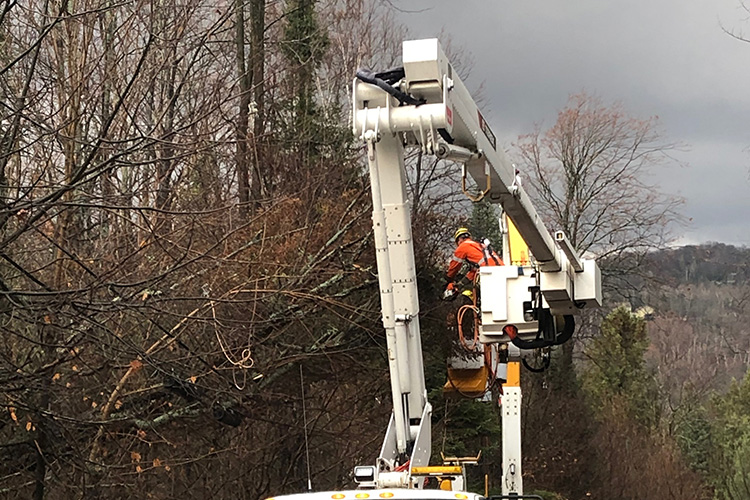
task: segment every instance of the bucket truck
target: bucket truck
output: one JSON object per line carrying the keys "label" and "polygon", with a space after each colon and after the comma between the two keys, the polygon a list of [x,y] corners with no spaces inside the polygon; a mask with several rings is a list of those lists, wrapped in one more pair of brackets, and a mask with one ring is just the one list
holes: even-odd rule
{"label": "bucket truck", "polygon": [[[462,188],[475,202],[482,197],[503,207],[511,234],[505,243],[506,266],[480,267],[479,342],[485,347],[506,352],[502,401],[503,443],[502,495],[494,498],[539,498],[523,494],[521,466],[520,363],[522,351],[561,344],[571,337],[574,326],[573,316],[583,308],[601,306],[600,272],[595,260],[580,258],[561,231],[551,235],[542,222],[489,125],[445,55],[436,38],[403,42],[403,68],[378,74],[360,69],[353,83],[353,132],[365,145],[371,183],[373,207],[372,217],[383,321],[387,342],[393,410],[376,465],[354,467],[357,490],[284,496],[276,500],[308,500],[370,498],[477,499],[481,496],[466,492],[464,466],[478,458],[448,458],[443,465],[431,465],[431,409],[425,386],[419,324],[419,307],[405,164],[405,148],[420,148],[422,153],[456,163],[462,171]],[[513,233],[517,233],[532,255],[517,264],[508,249]],[[428,477],[438,477],[440,489],[422,489]],[[470,192],[466,182],[470,177],[479,191]]]}

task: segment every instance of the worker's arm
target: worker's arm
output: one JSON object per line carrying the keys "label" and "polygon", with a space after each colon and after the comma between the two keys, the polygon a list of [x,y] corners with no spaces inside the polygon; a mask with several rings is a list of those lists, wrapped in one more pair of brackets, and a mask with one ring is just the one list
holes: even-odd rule
{"label": "worker's arm", "polygon": [[464,264],[467,263],[471,246],[468,241],[464,241],[457,246],[450,261],[448,270],[446,274],[449,282],[455,281],[455,280]]}
{"label": "worker's arm", "polygon": [[455,250],[449,264],[448,270],[446,274],[447,280],[447,285],[443,295],[443,299],[450,299],[454,298],[457,292],[457,288],[455,282],[459,276],[459,273],[463,266],[467,257],[466,248],[462,243]]}
{"label": "worker's arm", "polygon": [[464,263],[464,259],[457,256],[458,250],[457,248],[452,257],[449,264],[448,270],[446,274],[449,282],[454,281],[462,267]]}

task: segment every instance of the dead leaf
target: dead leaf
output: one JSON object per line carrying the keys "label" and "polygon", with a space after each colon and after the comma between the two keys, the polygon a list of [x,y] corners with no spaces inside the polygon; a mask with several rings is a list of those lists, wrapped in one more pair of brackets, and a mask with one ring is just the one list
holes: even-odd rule
{"label": "dead leaf", "polygon": [[196,376],[192,376],[188,379],[194,384],[195,384],[197,379],[197,377]]}
{"label": "dead leaf", "polygon": [[26,424],[25,429],[26,427],[26,431],[31,431],[32,427],[32,425],[31,421],[28,421]]}
{"label": "dead leaf", "polygon": [[96,408],[98,405],[99,404],[95,401],[91,401],[93,402],[91,404],[92,408]]}
{"label": "dead leaf", "polygon": [[121,400],[117,400],[114,405],[115,409],[119,409],[121,408],[123,404]]}
{"label": "dead leaf", "polygon": [[16,409],[13,407],[9,407],[10,416],[12,420],[16,423],[18,423],[18,418],[16,414]]}
{"label": "dead leaf", "polygon": [[137,359],[133,359],[129,364],[129,365],[134,372],[138,371],[143,367],[143,363],[139,360]]}
{"label": "dead leaf", "polygon": [[147,434],[146,433],[144,430],[138,430],[137,432],[137,436],[142,439],[145,439]]}
{"label": "dead leaf", "polygon": [[154,458],[152,464],[153,462],[153,467],[155,467],[156,468],[161,466],[161,463],[160,459],[156,458]]}
{"label": "dead leaf", "polygon": [[139,465],[137,465],[135,469],[137,471],[135,472],[141,473],[143,470],[141,466]]}
{"label": "dead leaf", "polygon": [[61,374],[59,373],[55,373],[52,378],[53,381],[59,380],[61,378]]}
{"label": "dead leaf", "polygon": [[141,460],[141,454],[135,451],[132,451],[131,454],[131,459],[133,462],[137,462]]}
{"label": "dead leaf", "polygon": [[164,468],[166,471],[170,471],[171,469],[172,468],[168,465],[165,465]]}

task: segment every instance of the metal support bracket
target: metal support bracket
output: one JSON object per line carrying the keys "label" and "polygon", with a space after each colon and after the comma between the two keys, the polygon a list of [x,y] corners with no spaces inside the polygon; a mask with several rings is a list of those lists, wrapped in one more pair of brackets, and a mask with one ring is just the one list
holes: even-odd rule
{"label": "metal support bracket", "polygon": [[482,191],[476,196],[472,195],[467,189],[466,184],[467,173],[466,164],[462,165],[462,191],[472,202],[476,202],[480,201],[484,198],[486,194],[490,192],[491,188],[491,175],[489,169],[489,165],[485,163],[485,168],[486,188]]}

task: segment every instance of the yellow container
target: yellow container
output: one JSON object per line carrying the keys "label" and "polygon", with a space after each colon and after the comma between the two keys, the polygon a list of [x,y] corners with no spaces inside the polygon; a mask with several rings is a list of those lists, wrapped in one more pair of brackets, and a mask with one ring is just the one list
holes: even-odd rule
{"label": "yellow container", "polygon": [[443,388],[444,395],[459,395],[467,397],[476,398],[480,397],[486,392],[487,388],[488,370],[485,365],[480,368],[474,369],[458,369],[448,368],[448,379]]}

